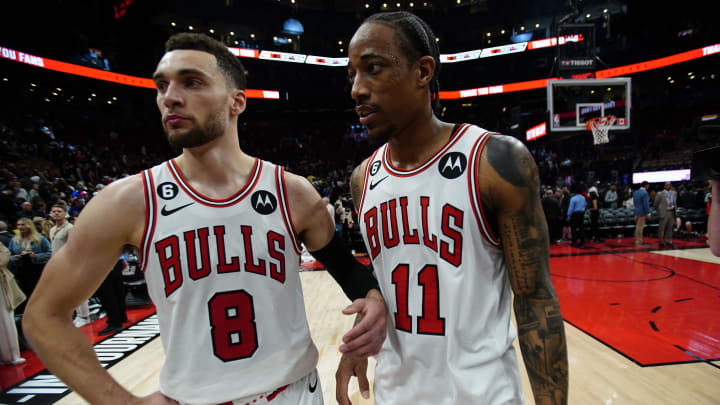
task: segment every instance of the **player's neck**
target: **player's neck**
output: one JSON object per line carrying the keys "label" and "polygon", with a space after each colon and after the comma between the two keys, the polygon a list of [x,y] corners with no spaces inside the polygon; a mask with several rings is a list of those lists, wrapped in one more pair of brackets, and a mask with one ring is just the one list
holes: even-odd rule
{"label": "player's neck", "polygon": [[412,122],[406,127],[402,129],[388,141],[389,145],[390,158],[394,166],[403,169],[413,169],[426,161],[445,145],[447,141],[452,134],[453,124],[442,122],[438,118],[431,114],[429,118],[421,120],[416,120]]}
{"label": "player's neck", "polygon": [[182,154],[175,160],[185,179],[190,182],[193,187],[197,186],[201,189],[210,186],[222,188],[226,186],[232,189],[236,186],[242,186],[249,176],[255,161],[253,157],[247,155],[240,149],[237,131],[232,133],[228,133],[200,147],[184,149]]}

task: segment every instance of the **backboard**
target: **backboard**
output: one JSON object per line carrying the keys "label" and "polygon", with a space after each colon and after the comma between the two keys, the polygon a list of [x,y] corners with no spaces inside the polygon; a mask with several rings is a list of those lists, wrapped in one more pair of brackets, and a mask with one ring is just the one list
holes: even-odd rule
{"label": "backboard", "polygon": [[616,116],[616,121],[609,130],[623,130],[630,129],[631,121],[631,78],[611,78],[609,79],[570,79],[548,80],[547,91],[550,131],[554,132],[587,131],[586,122],[593,118],[611,115]]}

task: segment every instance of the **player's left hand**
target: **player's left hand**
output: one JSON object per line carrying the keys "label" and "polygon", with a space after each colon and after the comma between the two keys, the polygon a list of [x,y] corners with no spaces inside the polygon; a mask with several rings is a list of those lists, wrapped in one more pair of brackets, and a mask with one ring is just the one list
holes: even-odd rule
{"label": "player's left hand", "polygon": [[367,293],[366,298],[356,300],[342,311],[345,315],[358,314],[360,320],[354,327],[343,336],[343,340],[344,344],[340,346],[339,350],[346,356],[362,357],[378,354],[386,337],[387,309],[383,298],[378,290],[374,289]]}

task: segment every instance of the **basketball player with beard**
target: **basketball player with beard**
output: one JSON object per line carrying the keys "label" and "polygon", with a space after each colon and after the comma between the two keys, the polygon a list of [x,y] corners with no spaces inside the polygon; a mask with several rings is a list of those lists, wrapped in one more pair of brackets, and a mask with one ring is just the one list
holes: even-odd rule
{"label": "basketball player with beard", "polygon": [[[130,177],[114,182],[91,200],[78,219],[68,243],[49,262],[22,322],[31,344],[49,370],[92,404],[223,404],[228,403],[323,404],[315,367],[319,356],[309,333],[299,276],[299,258],[301,241],[328,269],[354,303],[343,311],[363,317],[346,335],[340,350],[360,357],[378,352],[385,337],[386,309],[371,273],[357,263],[336,234],[321,198],[308,181],[273,164],[247,155],[239,146],[237,120],[246,107],[244,67],[221,43],[201,34],[179,34],[171,37],[153,76],[163,127],[171,144],[182,149],[182,155]],[[71,324],[71,312],[96,290],[127,244],[138,247],[149,292],[156,307],[166,359],[160,377],[160,391],[141,399],[124,390],[102,367],[84,335]]]}
{"label": "basketball player with beard", "polygon": [[[519,342],[536,404],[567,404],[568,368],[563,322],[557,296],[550,279],[548,230],[541,205],[538,172],[532,156],[520,141],[467,124],[453,124],[440,121],[435,114],[439,105],[439,50],[430,26],[411,13],[395,12],[371,15],[358,29],[350,41],[348,71],[357,112],[371,139],[384,144],[356,168],[351,177],[351,190],[363,236],[389,311],[388,336],[377,358],[374,385],[375,401],[379,404],[524,404],[522,387],[513,342],[517,334],[510,318],[513,305],[519,331]],[[336,373],[338,403],[349,404],[347,389],[351,376],[357,376],[361,392],[366,398],[370,387],[366,378],[367,360],[344,355]]]}

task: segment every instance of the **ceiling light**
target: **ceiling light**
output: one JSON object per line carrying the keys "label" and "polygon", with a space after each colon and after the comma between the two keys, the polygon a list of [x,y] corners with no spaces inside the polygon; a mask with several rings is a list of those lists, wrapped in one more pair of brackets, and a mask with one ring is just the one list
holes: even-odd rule
{"label": "ceiling light", "polygon": [[275,36],[274,35],[273,40],[277,41],[279,39],[277,38],[279,37]]}
{"label": "ceiling light", "polygon": [[193,26],[189,26],[188,29],[192,31],[193,29],[194,31],[194,27]]}
{"label": "ceiling light", "polygon": [[612,90],[611,89],[609,86],[607,89],[608,92]]}
{"label": "ceiling light", "polygon": [[63,90],[60,88],[56,88],[57,91],[60,92]]}
{"label": "ceiling light", "polygon": [[366,3],[365,6],[366,9],[369,8],[369,4]]}
{"label": "ceiling light", "polygon": [[53,92],[52,91],[52,95],[57,96],[58,94],[59,93]]}
{"label": "ceiling light", "polygon": [[112,102],[113,101],[109,100],[108,99],[107,104],[112,104]]}
{"label": "ceiling light", "polygon": [[588,19],[592,16],[590,15],[592,14],[588,13],[584,16]]}
{"label": "ceiling light", "polygon": [[603,13],[608,13],[608,9],[607,8],[603,10]]}
{"label": "ceiling light", "polygon": [[387,8],[387,3],[383,3],[382,7],[385,8]]}
{"label": "ceiling light", "polygon": [[396,7],[398,7],[398,8],[402,5],[399,3],[400,2],[396,3]]}
{"label": "ceiling light", "polygon": [[501,34],[505,35],[503,34],[505,34],[505,30],[501,30]]}
{"label": "ceiling light", "polygon": [[209,29],[209,32],[212,34],[214,34],[215,30],[214,32],[214,29],[210,28],[212,29]]}
{"label": "ceiling light", "polygon": [[340,53],[343,53],[344,51],[344,49],[342,48],[340,48]]}
{"label": "ceiling light", "polygon": [[461,0],[457,0],[457,4],[461,4]]}
{"label": "ceiling light", "polygon": [[425,2],[424,1],[423,6],[427,7],[427,2]]}
{"label": "ceiling light", "polygon": [[255,38],[255,34],[251,34],[250,36],[253,40]]}
{"label": "ceiling light", "polygon": [[675,81],[674,80],[670,80],[670,83],[673,84],[674,84]]}
{"label": "ceiling light", "polygon": [[594,94],[595,92],[595,90],[591,90],[590,93],[590,94]]}
{"label": "ceiling light", "polygon": [[435,38],[436,42],[439,42],[440,39],[437,37]]}
{"label": "ceiling light", "polygon": [[412,7],[410,8],[414,7],[414,3],[412,2],[410,2],[409,5],[409,7]]}
{"label": "ceiling light", "polygon": [[88,101],[92,101],[92,98],[88,98]]}
{"label": "ceiling light", "polygon": [[288,43],[292,43],[292,38],[288,38]]}
{"label": "ceiling light", "polygon": [[33,87],[36,87],[36,84],[34,83],[29,84]]}
{"label": "ceiling light", "polygon": [[94,93],[91,94],[92,97],[96,97],[96,94]]}
{"label": "ceiling light", "polygon": [[486,34],[489,38],[491,35],[491,33],[489,32]]}
{"label": "ceiling light", "polygon": [[176,25],[176,23],[175,22],[171,22],[171,26],[175,27]]}
{"label": "ceiling light", "polygon": [[520,29],[522,31],[524,31],[525,27],[523,26],[521,26]]}
{"label": "ceiling light", "polygon": [[672,78],[673,77],[669,76],[668,75],[667,80],[672,80]]}
{"label": "ceiling light", "polygon": [[239,43],[236,39],[234,42],[235,45],[238,45]]}
{"label": "ceiling light", "polygon": [[8,78],[3,78],[3,81],[7,82],[8,80]]}
{"label": "ceiling light", "polygon": [[113,97],[111,98],[115,101],[117,101],[117,97]]}
{"label": "ceiling light", "polygon": [[236,35],[235,34],[235,33],[231,31],[230,34],[232,36]]}
{"label": "ceiling light", "polygon": [[691,78],[690,79],[692,80],[696,77],[694,75],[689,77]]}
{"label": "ceiling light", "polygon": [[342,45],[344,43],[342,41],[338,41],[338,45]]}
{"label": "ceiling light", "polygon": [[688,75],[688,76],[692,76],[693,74],[693,72],[689,72]]}
{"label": "ceiling light", "polygon": [[540,27],[540,24],[538,23],[536,23],[535,27],[538,28]]}
{"label": "ceiling light", "polygon": [[294,4],[295,4],[295,0],[291,0],[291,3]]}

